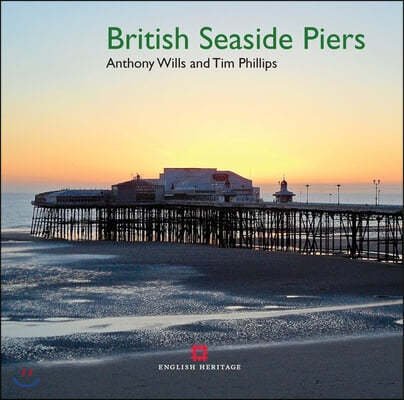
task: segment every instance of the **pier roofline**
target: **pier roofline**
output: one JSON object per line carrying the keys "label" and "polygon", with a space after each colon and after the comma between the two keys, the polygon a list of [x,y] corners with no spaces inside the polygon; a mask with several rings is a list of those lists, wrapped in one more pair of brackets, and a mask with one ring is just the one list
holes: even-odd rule
{"label": "pier roofline", "polygon": [[38,207],[55,208],[119,208],[144,206],[157,207],[168,207],[172,206],[177,207],[209,207],[229,209],[238,209],[242,208],[263,210],[267,209],[280,210],[298,210],[314,212],[344,212],[365,213],[389,215],[396,215],[404,214],[404,208],[400,205],[380,205],[354,204],[342,204],[316,203],[307,203],[291,202],[285,203],[265,202],[253,203],[249,202],[243,203],[224,203],[201,201],[177,200],[167,200],[142,202],[140,201],[119,201],[106,199],[99,201],[79,202],[69,201],[56,203],[37,200],[31,201],[31,204]]}

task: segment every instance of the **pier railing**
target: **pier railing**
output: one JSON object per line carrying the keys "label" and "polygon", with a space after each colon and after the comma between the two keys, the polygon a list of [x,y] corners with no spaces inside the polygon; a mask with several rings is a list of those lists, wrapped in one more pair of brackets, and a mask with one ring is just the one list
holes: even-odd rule
{"label": "pier railing", "polygon": [[379,206],[351,205],[341,206],[291,203],[286,205],[269,203],[253,204],[193,203],[181,202],[116,204],[46,204],[33,202],[34,207],[31,230],[32,235],[47,239],[125,241],[130,242],[147,241],[204,244],[222,247],[234,247],[258,249],[273,251],[291,251],[307,254],[330,255],[344,255],[348,257],[399,263],[403,263],[403,208],[398,206]]}

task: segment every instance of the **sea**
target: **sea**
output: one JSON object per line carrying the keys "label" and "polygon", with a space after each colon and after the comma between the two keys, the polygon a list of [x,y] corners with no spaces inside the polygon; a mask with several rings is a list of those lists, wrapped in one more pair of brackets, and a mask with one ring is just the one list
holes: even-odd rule
{"label": "sea", "polygon": [[[34,199],[35,193],[2,193],[1,200],[1,231],[13,231],[28,232],[30,229],[32,213],[32,208],[31,201]],[[370,185],[350,185],[348,191],[340,190],[340,204],[375,204],[375,193],[374,188]],[[403,205],[403,189],[402,185],[390,185],[384,187],[380,193],[378,203],[382,205]],[[334,185],[322,185],[314,191],[309,190],[309,203],[337,203],[337,194]],[[273,202],[272,193],[280,189],[274,185],[265,185],[261,187],[261,195],[264,201]],[[301,185],[293,188],[296,195],[293,201],[306,203],[307,198],[307,191],[305,185]]]}
{"label": "sea", "polygon": [[33,207],[31,203],[35,195],[34,193],[2,193],[1,198],[1,231],[11,231],[28,232],[30,229]]}

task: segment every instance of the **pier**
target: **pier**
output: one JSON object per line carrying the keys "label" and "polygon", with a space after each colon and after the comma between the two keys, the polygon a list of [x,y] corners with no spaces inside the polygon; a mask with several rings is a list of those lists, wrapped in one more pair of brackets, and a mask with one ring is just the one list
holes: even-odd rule
{"label": "pier", "polygon": [[352,258],[374,260],[395,263],[403,263],[403,206],[381,206],[289,203],[259,203],[251,204],[184,201],[134,202],[130,203],[101,201],[50,203],[39,201],[32,201],[34,207],[31,228],[31,235],[45,239],[83,240],[139,242],[167,242],[200,244],[231,248],[245,248],[269,251],[299,252],[303,254],[324,255],[338,255]]}

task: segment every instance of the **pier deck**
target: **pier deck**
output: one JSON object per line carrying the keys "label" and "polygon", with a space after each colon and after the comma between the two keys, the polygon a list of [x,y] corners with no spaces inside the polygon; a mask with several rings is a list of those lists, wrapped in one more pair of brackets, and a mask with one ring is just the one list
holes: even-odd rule
{"label": "pier deck", "polygon": [[34,208],[31,229],[31,235],[48,239],[85,240],[106,240],[136,242],[145,241],[188,243],[259,249],[271,251],[293,251],[306,254],[335,255],[397,263],[403,263],[403,206],[302,203],[219,203],[166,201],[164,202],[136,203],[101,202],[85,203],[54,203],[32,202]]}

